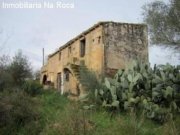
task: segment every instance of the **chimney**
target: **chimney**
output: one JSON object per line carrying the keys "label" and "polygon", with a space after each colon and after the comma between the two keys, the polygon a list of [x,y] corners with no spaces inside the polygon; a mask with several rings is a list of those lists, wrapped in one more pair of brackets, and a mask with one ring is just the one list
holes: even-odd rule
{"label": "chimney", "polygon": [[43,55],[43,63],[42,63],[44,67],[44,47],[42,51]]}

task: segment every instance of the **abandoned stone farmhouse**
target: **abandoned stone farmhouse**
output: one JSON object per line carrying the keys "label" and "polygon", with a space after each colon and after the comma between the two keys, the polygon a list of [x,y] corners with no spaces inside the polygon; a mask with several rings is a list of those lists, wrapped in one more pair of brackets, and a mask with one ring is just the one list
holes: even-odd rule
{"label": "abandoned stone farmhouse", "polygon": [[146,61],[148,60],[148,50],[147,27],[145,24],[134,24],[114,22],[99,22],[87,30],[83,32],[62,46],[56,51],[48,56],[47,63],[42,67],[41,72],[41,83],[45,85],[51,85],[62,93],[69,92],[73,94],[78,96],[82,94],[81,85],[79,79],[79,71],[78,69],[82,66],[86,67],[89,70],[95,72],[98,79],[102,76],[113,76],[117,70],[117,69],[121,68],[125,68],[125,65],[134,59],[139,58]]}

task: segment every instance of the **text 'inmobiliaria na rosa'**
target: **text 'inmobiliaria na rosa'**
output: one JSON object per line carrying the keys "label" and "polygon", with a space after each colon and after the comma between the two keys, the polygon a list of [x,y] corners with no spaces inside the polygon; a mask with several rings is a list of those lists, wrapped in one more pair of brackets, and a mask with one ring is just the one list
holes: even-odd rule
{"label": "text 'inmobiliaria na rosa'", "polygon": [[73,9],[75,6],[73,2],[72,3],[68,2],[70,3],[59,1],[53,2],[45,1],[43,2],[1,2],[0,5],[1,3],[0,8],[3,9],[42,9],[40,8],[49,9],[54,9],[52,8],[61,9]]}

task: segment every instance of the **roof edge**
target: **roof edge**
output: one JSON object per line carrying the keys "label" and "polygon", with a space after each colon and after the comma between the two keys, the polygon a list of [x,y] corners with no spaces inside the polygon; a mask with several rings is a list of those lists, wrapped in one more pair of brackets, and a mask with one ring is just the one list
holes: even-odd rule
{"label": "roof edge", "polygon": [[81,33],[72,39],[70,40],[60,47],[59,48],[58,50],[57,50],[53,53],[49,55],[48,54],[48,58],[49,58],[53,56],[61,50],[65,48],[80,38],[84,36],[93,30],[101,25],[108,23],[124,24],[133,25],[139,25],[148,26],[144,23],[129,23],[121,22],[107,21],[101,21],[97,23],[93,25],[93,26],[86,30]]}

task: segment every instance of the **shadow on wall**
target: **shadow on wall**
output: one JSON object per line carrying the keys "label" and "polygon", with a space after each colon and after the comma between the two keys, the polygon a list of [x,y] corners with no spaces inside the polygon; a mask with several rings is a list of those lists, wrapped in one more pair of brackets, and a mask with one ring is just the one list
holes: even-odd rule
{"label": "shadow on wall", "polygon": [[160,45],[162,46],[154,45],[150,45],[149,48],[149,61],[152,67],[155,64],[159,65],[160,64],[164,64],[168,63],[172,65],[180,65],[180,46],[179,48],[176,46]]}

